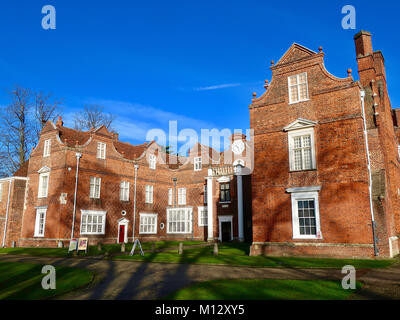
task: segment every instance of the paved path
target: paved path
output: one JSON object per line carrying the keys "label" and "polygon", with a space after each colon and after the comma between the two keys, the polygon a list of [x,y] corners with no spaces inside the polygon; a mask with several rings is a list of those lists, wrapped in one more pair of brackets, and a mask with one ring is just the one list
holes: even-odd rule
{"label": "paved path", "polygon": [[[62,299],[118,299],[122,300],[131,299],[155,299],[160,298],[176,290],[189,285],[195,282],[218,279],[253,278],[290,279],[298,279],[311,280],[316,279],[337,280],[343,277],[340,270],[332,269],[263,268],[238,267],[219,265],[179,264],[149,263],[132,261],[110,260],[103,260],[90,258],[54,258],[4,255],[0,255],[0,261],[14,261],[56,265],[83,268],[96,272],[95,281],[87,288],[65,295]],[[357,271],[357,279],[365,281],[366,285],[360,293],[351,297],[355,299],[383,299],[394,298],[400,299],[400,265],[388,269],[362,270]]]}

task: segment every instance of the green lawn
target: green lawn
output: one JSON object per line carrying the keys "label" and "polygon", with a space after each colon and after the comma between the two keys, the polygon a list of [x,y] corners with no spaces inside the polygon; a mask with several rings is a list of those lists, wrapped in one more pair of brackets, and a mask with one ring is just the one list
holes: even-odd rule
{"label": "green lawn", "polygon": [[341,268],[345,265],[352,265],[356,268],[380,268],[387,267],[393,264],[396,260],[392,259],[388,260],[348,259],[309,258],[287,257],[255,256],[248,256],[249,250],[249,244],[243,243],[227,243],[219,245],[219,256],[213,256],[213,247],[193,248],[184,250],[184,255],[178,255],[176,250],[172,250],[168,252],[154,253],[146,252],[144,257],[138,254],[132,256],[126,255],[121,255],[114,258],[120,259],[128,259],[149,262],[188,263],[211,264],[222,264],[257,267],[278,267],[301,268]]}
{"label": "green lawn", "polygon": [[0,262],[0,300],[36,300],[45,299],[68,292],[74,289],[82,287],[90,283],[93,278],[93,274],[89,271],[81,269],[64,267],[56,267],[56,290],[44,290],[41,285],[42,278],[46,275],[41,273],[43,265],[14,262]]}
{"label": "green lawn", "polygon": [[[62,257],[71,256],[72,252],[68,253],[68,248],[0,248],[0,254],[17,254],[37,256]],[[106,253],[112,254],[121,253],[121,244],[109,244],[103,245],[101,251],[98,250],[97,245],[89,246],[88,253],[86,254],[82,251],[78,254],[82,256],[88,255],[93,256],[102,255]],[[154,243],[156,244],[156,249],[162,249],[176,247],[179,245],[179,241],[158,241]],[[150,251],[152,247],[152,242],[143,242],[142,247],[144,251]],[[192,245],[204,243],[199,241],[183,241],[185,245]],[[130,251],[133,245],[131,242],[126,245],[126,251]]]}
{"label": "green lawn", "polygon": [[[132,257],[127,254],[123,255],[119,255],[121,246],[120,244],[114,244],[104,245],[101,251],[97,250],[97,246],[90,246],[87,254],[80,252],[80,256],[90,255],[91,256],[102,255],[106,253],[113,255],[118,259],[124,259],[151,262],[184,263],[215,264],[221,264],[256,267],[278,267],[301,268],[341,268],[345,265],[349,264],[357,268],[381,268],[390,266],[397,260],[393,259],[381,260],[343,259],[282,257],[260,256],[249,256],[249,251],[250,245],[247,243],[227,243],[219,244],[219,256],[213,256],[213,246],[190,248],[185,249],[183,255],[178,255],[176,249],[167,249],[177,247],[180,241],[156,241],[156,249],[165,249],[168,251],[156,253],[151,252],[152,242],[143,242],[142,245],[145,254],[144,258],[139,254],[137,249]],[[67,248],[5,248],[0,250],[0,254],[20,254],[38,256],[61,257],[71,256]],[[184,241],[184,246],[202,244],[205,242],[193,241]],[[126,251],[128,254],[132,247],[132,242],[126,245]]]}
{"label": "green lawn", "polygon": [[264,279],[242,279],[238,280],[217,280],[202,282],[179,290],[165,297],[164,300],[262,300],[336,300],[340,300],[347,299],[352,293],[361,288],[361,283],[357,282],[355,290],[344,290],[341,286],[341,281],[303,280],[286,280]]}

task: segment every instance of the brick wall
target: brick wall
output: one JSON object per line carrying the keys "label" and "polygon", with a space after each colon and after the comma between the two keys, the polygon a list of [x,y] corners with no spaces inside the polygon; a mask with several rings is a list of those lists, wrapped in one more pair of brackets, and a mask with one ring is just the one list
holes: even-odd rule
{"label": "brick wall", "polygon": [[[360,93],[362,87],[360,83],[353,81],[350,70],[347,78],[339,79],[328,73],[323,64],[324,52],[316,53],[298,45],[294,44],[276,65],[272,66],[272,79],[261,97],[253,99],[250,109],[251,128],[255,130],[255,168],[252,176],[253,238],[252,254],[303,255],[373,257],[373,238],[368,186],[368,172]],[[320,186],[318,197],[322,239],[305,240],[293,238],[291,195],[286,192],[286,188]],[[384,116],[389,129],[380,130],[376,128],[373,109],[370,104],[366,103],[367,126],[369,130],[371,165],[374,173],[382,169],[391,171],[390,175],[384,174],[385,185],[390,179],[393,186],[397,183],[398,170],[397,161],[393,164],[395,140],[390,107],[386,107]],[[316,169],[295,172],[291,172],[289,167],[288,134],[284,128],[299,118],[317,122],[314,128],[316,161]],[[388,236],[393,235],[391,217],[392,213],[397,210],[394,203],[394,187],[387,191],[382,211],[375,202],[377,230],[380,239],[379,246],[381,256],[388,256]],[[289,104],[288,76],[307,72],[309,97],[309,101]],[[368,61],[359,61],[359,69],[368,68]],[[365,71],[365,77],[371,76],[370,71]],[[369,46],[359,46],[367,50]],[[384,70],[381,64],[379,70]]]}

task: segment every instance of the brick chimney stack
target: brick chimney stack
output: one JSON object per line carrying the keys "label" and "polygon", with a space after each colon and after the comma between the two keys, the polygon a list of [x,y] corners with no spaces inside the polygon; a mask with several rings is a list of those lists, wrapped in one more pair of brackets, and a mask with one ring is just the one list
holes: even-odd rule
{"label": "brick chimney stack", "polygon": [[63,126],[63,122],[61,117],[60,115],[56,123],[57,128],[58,127],[62,127]]}
{"label": "brick chimney stack", "polygon": [[356,55],[358,67],[359,78],[361,83],[363,87],[369,86],[372,80],[376,81],[376,75],[374,57],[371,38],[371,33],[364,31],[359,31],[354,37],[356,51]]}
{"label": "brick chimney stack", "polygon": [[355,44],[356,50],[356,56],[357,58],[362,57],[373,54],[372,42],[371,37],[371,33],[367,31],[359,31],[354,37]]}

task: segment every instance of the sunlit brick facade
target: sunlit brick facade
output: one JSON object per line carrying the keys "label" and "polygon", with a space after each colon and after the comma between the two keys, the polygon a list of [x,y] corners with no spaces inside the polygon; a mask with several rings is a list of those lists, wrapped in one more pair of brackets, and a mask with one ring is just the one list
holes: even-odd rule
{"label": "sunlit brick facade", "polygon": [[[60,243],[67,244],[71,238],[88,237],[91,244],[104,243],[131,242],[133,238],[134,211],[135,209],[135,237],[143,241],[166,240],[218,240],[231,241],[239,237],[236,175],[231,165],[221,165],[222,154],[200,144],[194,146],[187,157],[179,157],[165,153],[155,142],[136,146],[118,140],[118,134],[109,132],[104,126],[84,133],[63,126],[62,119],[56,123],[48,122],[43,130],[38,144],[31,153],[26,172],[26,178],[21,178],[26,186],[26,193],[19,192],[19,203],[21,207],[11,211],[21,214],[20,220],[14,222],[18,232],[8,232],[6,245],[11,247],[13,240],[17,246],[39,246],[54,247]],[[250,199],[246,193],[243,213],[246,218],[246,240],[251,241],[251,230]],[[248,190],[250,176],[243,177],[244,190]],[[135,194],[135,166],[139,166],[136,172],[136,206],[134,206]],[[220,184],[223,184],[223,200],[220,194]],[[209,187],[212,191],[209,197],[206,193]],[[218,170],[223,173],[209,176]],[[207,211],[214,212],[211,217]],[[226,223],[220,224],[219,219]],[[7,188],[6,182],[2,188]]]}
{"label": "sunlit brick facade", "polygon": [[[258,98],[254,95],[250,109],[250,126],[255,136],[247,138],[237,134],[231,137],[231,148],[224,154],[197,143],[185,158],[166,154],[155,142],[136,146],[119,141],[118,134],[109,132],[103,127],[85,133],[64,127],[61,119],[55,124],[48,122],[27,164],[11,178],[1,180],[0,215],[0,235],[6,246],[56,246],[61,242],[66,245],[72,237],[88,237],[91,244],[101,243],[131,242],[134,235],[144,241],[175,239],[218,241],[244,240],[252,243],[250,254],[345,257],[391,257],[399,253],[400,215],[400,111],[391,108],[387,88],[383,54],[372,49],[371,34],[363,30],[354,37],[358,65],[359,81],[354,81],[351,69],[346,78],[336,78],[325,69],[322,47],[316,52],[294,43],[276,64],[271,65],[272,79],[265,84],[265,92]],[[238,140],[244,149],[237,153],[232,146]],[[254,161],[241,157],[253,150]],[[135,174],[136,178],[136,207],[135,202]],[[231,157],[231,162],[222,161]]]}
{"label": "sunlit brick facade", "polygon": [[397,120],[398,113],[392,110],[388,96],[382,52],[372,50],[371,35],[363,31],[354,36],[360,81],[354,81],[349,69],[347,78],[340,79],[332,75],[324,67],[324,54],[321,47],[318,53],[294,43],[278,62],[272,66],[272,80],[261,97],[253,99],[250,109],[251,127],[254,131],[255,164],[252,176],[253,238],[251,254],[371,257],[376,255],[387,257],[399,254],[398,236],[400,232],[399,206],[400,164],[398,149],[398,127],[392,116]]}

